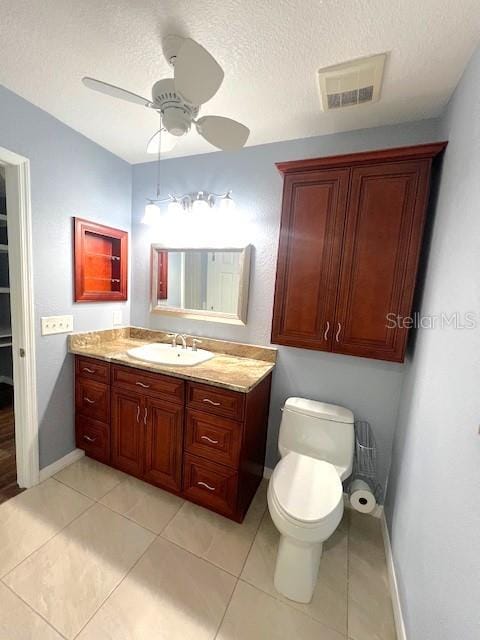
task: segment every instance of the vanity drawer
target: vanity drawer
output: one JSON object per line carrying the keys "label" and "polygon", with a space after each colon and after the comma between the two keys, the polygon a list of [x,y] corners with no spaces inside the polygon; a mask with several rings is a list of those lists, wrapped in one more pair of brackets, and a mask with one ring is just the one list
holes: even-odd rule
{"label": "vanity drawer", "polygon": [[236,509],[238,474],[233,470],[221,465],[216,464],[189,454],[185,454],[184,459],[183,488],[183,496],[201,505],[226,515],[232,515]]}
{"label": "vanity drawer", "polygon": [[86,357],[76,356],[75,359],[75,372],[77,377],[83,377],[108,384],[110,381],[110,364],[105,362]]}
{"label": "vanity drawer", "polygon": [[77,447],[84,450],[86,455],[106,464],[110,463],[110,439],[109,426],[88,418],[76,415],[76,443]]}
{"label": "vanity drawer", "polygon": [[75,390],[75,400],[76,412],[81,415],[95,419],[101,422],[108,423],[110,419],[110,385],[79,377],[76,381]]}
{"label": "vanity drawer", "polygon": [[119,366],[113,366],[112,371],[112,385],[115,387],[120,387],[131,391],[135,391],[156,397],[162,397],[173,402],[183,402],[184,394],[184,383],[182,380],[156,373],[152,374],[132,368]]}
{"label": "vanity drawer", "polygon": [[187,414],[185,441],[185,450],[189,453],[223,464],[238,468],[240,454],[242,433],[242,423],[195,410],[188,409]]}
{"label": "vanity drawer", "polygon": [[196,409],[238,420],[242,420],[244,413],[244,405],[245,395],[241,393],[207,385],[194,383],[188,383],[187,402],[189,408]]}

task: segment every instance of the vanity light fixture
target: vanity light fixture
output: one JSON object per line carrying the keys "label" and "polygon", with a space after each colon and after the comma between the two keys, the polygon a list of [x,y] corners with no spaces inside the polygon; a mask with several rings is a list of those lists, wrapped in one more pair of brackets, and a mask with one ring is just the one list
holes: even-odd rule
{"label": "vanity light fixture", "polygon": [[160,215],[160,205],[164,204],[168,204],[168,212],[173,215],[191,211],[194,214],[204,213],[215,206],[218,202],[221,211],[231,211],[236,207],[230,191],[220,194],[212,192],[203,191],[177,196],[169,194],[167,198],[161,199],[157,197],[156,199],[149,199],[145,209],[145,214],[142,220],[143,224],[154,224],[158,219]]}

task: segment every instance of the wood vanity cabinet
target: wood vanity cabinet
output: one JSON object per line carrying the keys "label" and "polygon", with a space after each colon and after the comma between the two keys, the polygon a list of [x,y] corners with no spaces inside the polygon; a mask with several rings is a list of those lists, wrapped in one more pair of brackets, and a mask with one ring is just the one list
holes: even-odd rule
{"label": "wood vanity cabinet", "polygon": [[246,394],[206,384],[186,381],[181,379],[75,355],[76,445],[91,457],[235,520],[241,523],[263,475],[271,379],[271,374]]}
{"label": "wood vanity cabinet", "polygon": [[284,178],[283,200],[272,328],[272,343],[399,362],[403,362],[408,330],[389,322],[388,318],[410,315],[411,311],[427,205],[432,161],[445,147],[446,142],[425,145],[276,164]]}

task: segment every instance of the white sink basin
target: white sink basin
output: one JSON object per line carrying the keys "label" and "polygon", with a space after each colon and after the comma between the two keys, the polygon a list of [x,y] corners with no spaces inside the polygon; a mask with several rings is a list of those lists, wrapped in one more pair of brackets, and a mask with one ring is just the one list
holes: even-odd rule
{"label": "white sink basin", "polygon": [[162,364],[178,366],[193,366],[206,361],[214,357],[214,353],[200,349],[194,351],[190,348],[184,349],[180,347],[173,347],[169,344],[159,343],[154,343],[131,349],[126,353],[132,357],[141,360],[157,364]]}

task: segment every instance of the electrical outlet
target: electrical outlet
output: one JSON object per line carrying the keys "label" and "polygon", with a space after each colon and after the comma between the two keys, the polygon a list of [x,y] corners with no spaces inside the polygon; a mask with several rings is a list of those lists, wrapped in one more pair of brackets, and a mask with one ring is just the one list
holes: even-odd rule
{"label": "electrical outlet", "polygon": [[60,316],[41,317],[41,335],[47,335],[72,332],[73,330],[73,315],[66,315]]}
{"label": "electrical outlet", "polygon": [[122,314],[122,310],[121,309],[117,309],[113,311],[113,325],[121,325],[123,320]]}

